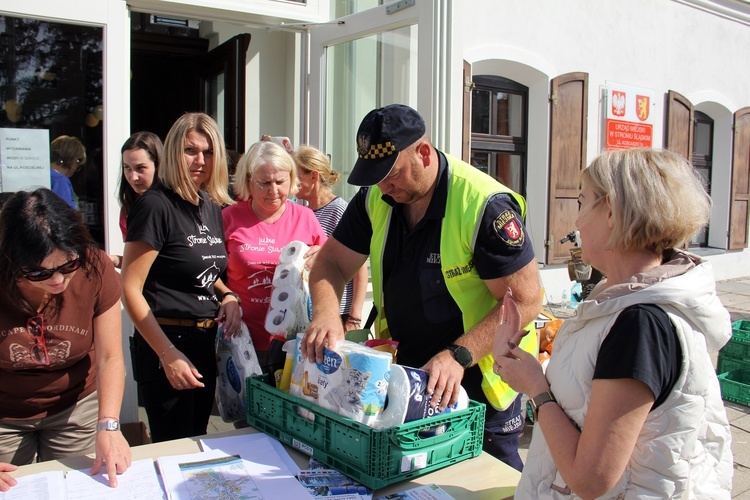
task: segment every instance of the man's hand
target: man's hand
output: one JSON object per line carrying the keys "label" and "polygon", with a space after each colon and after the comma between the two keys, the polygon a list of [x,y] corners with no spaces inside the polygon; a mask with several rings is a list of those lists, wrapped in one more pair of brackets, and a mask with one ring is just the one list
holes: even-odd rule
{"label": "man's hand", "polygon": [[344,340],[345,334],[341,319],[336,309],[336,314],[333,314],[320,317],[316,315],[308,327],[300,345],[302,354],[311,362],[322,363],[324,348],[334,349],[337,341]]}
{"label": "man's hand", "polygon": [[450,351],[446,350],[442,350],[430,359],[422,368],[430,374],[427,386],[427,393],[432,395],[430,406],[433,408],[438,407],[439,411],[443,411],[448,406],[455,404],[458,400],[461,384],[464,374],[464,369],[455,359]]}

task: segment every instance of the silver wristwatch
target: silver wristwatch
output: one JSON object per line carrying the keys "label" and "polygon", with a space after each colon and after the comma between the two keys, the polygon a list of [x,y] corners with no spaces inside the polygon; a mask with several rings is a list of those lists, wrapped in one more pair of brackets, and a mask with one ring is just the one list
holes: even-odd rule
{"label": "silver wristwatch", "polygon": [[116,431],[120,430],[120,425],[119,421],[115,420],[106,420],[97,424],[97,431],[103,431],[101,430],[110,431]]}

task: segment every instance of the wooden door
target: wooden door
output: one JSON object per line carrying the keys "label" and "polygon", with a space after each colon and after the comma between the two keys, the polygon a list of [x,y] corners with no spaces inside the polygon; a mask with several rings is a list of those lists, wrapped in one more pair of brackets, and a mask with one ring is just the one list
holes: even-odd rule
{"label": "wooden door", "polygon": [[223,133],[227,150],[234,150],[243,154],[245,147],[245,97],[246,93],[245,76],[245,61],[251,38],[251,34],[239,34],[207,53],[201,65],[200,83],[201,89],[201,110],[215,118]]}
{"label": "wooden door", "polygon": [[550,108],[550,121],[549,204],[546,264],[564,263],[569,257],[570,243],[562,244],[558,242],[574,229],[578,211],[579,175],[586,164],[588,77],[588,73],[576,72],[559,76],[551,81]]}
{"label": "wooden door", "polygon": [[665,134],[665,140],[666,148],[681,155],[685,158],[692,164],[694,125],[694,109],[692,103],[686,98],[677,92],[669,90],[667,97],[667,105],[666,110],[667,114]]}
{"label": "wooden door", "polygon": [[750,107],[746,107],[737,111],[734,115],[734,131],[730,215],[729,249],[740,249],[748,247],[748,221],[750,198]]}

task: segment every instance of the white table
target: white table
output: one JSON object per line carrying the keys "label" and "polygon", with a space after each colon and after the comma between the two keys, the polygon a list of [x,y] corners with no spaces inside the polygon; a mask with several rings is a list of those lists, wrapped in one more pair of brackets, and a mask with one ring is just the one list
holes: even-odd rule
{"label": "white table", "polygon": [[[419,477],[409,481],[400,482],[375,491],[373,498],[387,494],[405,490],[420,485],[436,483],[456,499],[481,499],[494,500],[512,498],[521,473],[483,451],[479,456]],[[187,438],[132,447],[132,459],[137,460],[149,458],[154,459],[164,456],[202,452],[198,441],[204,437],[212,438],[258,432],[255,428],[251,427],[191,438]],[[92,456],[82,456],[73,458],[37,463],[24,466],[10,474],[17,477],[52,470],[76,470],[89,468],[92,463]],[[310,457],[290,447],[285,447],[301,469],[306,469]]]}

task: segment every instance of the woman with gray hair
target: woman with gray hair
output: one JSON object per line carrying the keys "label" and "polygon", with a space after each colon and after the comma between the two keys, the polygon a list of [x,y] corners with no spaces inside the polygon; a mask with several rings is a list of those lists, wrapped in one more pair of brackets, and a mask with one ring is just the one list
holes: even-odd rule
{"label": "woman with gray hair", "polygon": [[529,394],[537,425],[517,493],[520,498],[730,498],[733,465],[729,424],[721,399],[720,388],[709,354],[721,348],[731,336],[730,317],[716,295],[711,264],[682,249],[709,220],[711,203],[698,173],[681,157],[673,152],[644,149],[606,151],[582,172],[577,225],[582,240],[583,260],[603,272],[606,276],[579,307],[577,316],[566,320],[557,334],[546,375],[534,357],[517,348],[519,334],[518,314],[509,295],[505,302],[504,324],[497,328],[494,347],[495,371],[517,391]]}
{"label": "woman with gray hair", "polygon": [[288,200],[289,195],[294,195],[298,189],[295,163],[289,153],[275,142],[262,141],[253,145],[242,157],[237,167],[234,185],[234,190],[238,198],[237,204],[226,208],[222,212],[225,230],[227,252],[229,256],[227,270],[227,285],[238,293],[247,307],[243,307],[243,318],[248,328],[262,368],[266,366],[266,354],[270,345],[272,334],[265,329],[265,320],[271,299],[273,275],[280,258],[282,247],[293,241],[301,241],[311,247],[305,257],[309,260],[326,240],[326,234],[310,209]]}

